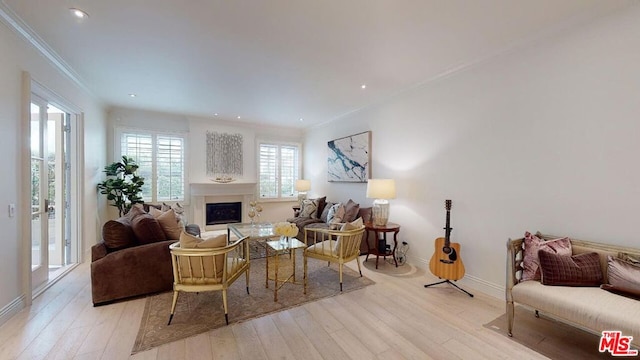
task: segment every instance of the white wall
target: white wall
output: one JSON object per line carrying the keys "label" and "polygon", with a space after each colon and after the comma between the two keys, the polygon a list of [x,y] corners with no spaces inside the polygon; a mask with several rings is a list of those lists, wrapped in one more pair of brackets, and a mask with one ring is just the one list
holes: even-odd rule
{"label": "white wall", "polygon": [[[29,268],[29,264],[24,264],[24,247],[28,245],[29,241],[21,229],[21,223],[31,210],[20,207],[20,194],[28,189],[29,179],[22,179],[21,139],[27,135],[21,133],[21,111],[22,71],[28,71],[33,79],[85,113],[83,138],[87,152],[83,155],[84,163],[80,165],[83,175],[84,194],[81,200],[84,208],[81,238],[83,250],[87,251],[96,240],[96,226],[97,210],[100,206],[97,201],[95,186],[105,162],[105,127],[106,118],[101,105],[90,95],[68,80],[29,45],[3,24],[0,23],[0,91],[0,152],[3,156],[4,174],[0,179],[0,228],[2,229],[0,261],[0,324],[24,303],[25,279],[30,275],[24,270]],[[8,218],[8,204],[17,204],[16,217]]]}
{"label": "white wall", "polygon": [[526,230],[555,234],[627,246],[639,246],[635,227],[640,211],[640,167],[636,166],[640,152],[640,66],[640,9],[636,6],[619,13],[565,31],[451,76],[429,83],[395,98],[308,132],[305,143],[305,176],[312,179],[314,193],[328,195],[328,200],[353,199],[370,207],[371,199],[365,199],[366,184],[327,183],[326,178],[326,141],[368,130],[372,131],[373,178],[396,178],[398,197],[391,201],[391,221],[401,223],[400,238],[410,243],[409,259],[425,269],[433,251],[433,240],[444,235],[444,199],[452,199],[452,241],[461,243],[461,254],[468,276],[461,283],[503,297],[507,238],[521,237]]}

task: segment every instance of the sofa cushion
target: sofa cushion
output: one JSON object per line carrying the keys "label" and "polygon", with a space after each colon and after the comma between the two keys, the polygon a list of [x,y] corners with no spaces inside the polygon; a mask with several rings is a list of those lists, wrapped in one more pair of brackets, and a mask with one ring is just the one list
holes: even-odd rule
{"label": "sofa cushion", "polygon": [[600,333],[601,331],[615,329],[620,331],[624,334],[634,336],[634,340],[640,337],[640,322],[636,319],[640,319],[640,304],[636,300],[613,294],[596,287],[580,287],[546,286],[536,281],[526,281],[517,284],[513,287],[512,292],[514,302],[531,307],[538,310],[542,313],[554,314],[562,319]]}
{"label": "sofa cushion", "polygon": [[122,217],[118,219],[108,221],[103,225],[102,232],[102,237],[106,247],[110,251],[115,251],[136,245],[135,237],[132,229],[130,220],[126,217]]}
{"label": "sofa cushion", "polygon": [[131,227],[139,244],[147,244],[167,240],[166,236],[157,220],[151,215],[147,213],[143,213],[134,217],[131,221]]}
{"label": "sofa cushion", "polygon": [[[180,248],[214,249],[223,247],[227,245],[227,239],[226,234],[222,234],[204,239],[199,238],[183,231],[180,236]],[[202,277],[201,267],[203,267],[205,272],[206,277],[214,277],[214,265],[213,256],[208,257],[192,258],[192,265],[193,277]],[[224,265],[224,255],[215,255],[215,275],[221,276]],[[180,265],[183,274],[189,274],[189,264],[184,260]]]}
{"label": "sofa cushion", "polygon": [[344,222],[351,222],[355,220],[358,214],[359,210],[359,204],[354,202],[352,199],[348,199],[350,200],[345,204],[345,215],[343,219]]}
{"label": "sofa cushion", "polygon": [[603,280],[603,276],[598,253],[594,252],[568,256],[554,254],[540,249],[539,253],[540,267],[542,275],[542,284],[547,285],[576,286],[600,286]]}
{"label": "sofa cushion", "polygon": [[540,280],[541,276],[540,275],[538,251],[542,250],[556,254],[570,256],[572,253],[571,243],[569,238],[560,238],[546,241],[526,231],[524,239],[524,248],[522,281],[531,280]]}
{"label": "sofa cushion", "polygon": [[318,218],[317,214],[318,206],[318,200],[314,199],[306,199],[304,200],[303,200],[301,205],[300,216],[298,217],[309,218]]}
{"label": "sofa cushion", "polygon": [[630,262],[610,256],[608,256],[608,284],[604,284],[602,288],[619,294],[636,298],[640,298],[640,266]]}

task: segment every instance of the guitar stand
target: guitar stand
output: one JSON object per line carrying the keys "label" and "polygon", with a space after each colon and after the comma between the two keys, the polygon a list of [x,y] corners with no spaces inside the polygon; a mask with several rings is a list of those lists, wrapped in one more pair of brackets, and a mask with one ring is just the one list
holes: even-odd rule
{"label": "guitar stand", "polygon": [[426,288],[435,285],[446,283],[447,283],[453,286],[459,290],[465,293],[471,297],[474,297],[474,295],[458,286],[454,283],[447,279],[448,280],[444,280],[430,284],[427,284],[423,286]]}

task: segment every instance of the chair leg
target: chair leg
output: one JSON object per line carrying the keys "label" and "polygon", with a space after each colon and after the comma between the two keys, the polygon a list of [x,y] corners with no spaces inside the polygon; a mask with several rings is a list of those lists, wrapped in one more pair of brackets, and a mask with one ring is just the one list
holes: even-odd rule
{"label": "chair leg", "polygon": [[328,265],[326,266],[330,267],[331,262],[329,261],[328,260]]}
{"label": "chair leg", "polygon": [[171,310],[170,315],[170,317],[167,325],[170,325],[174,314],[177,302],[178,296],[178,291],[174,291]]}
{"label": "chair leg", "polygon": [[246,276],[246,289],[248,295],[249,293],[249,279],[250,273],[248,268],[245,272]]}
{"label": "chair leg", "polygon": [[306,296],[307,290],[307,256],[303,256],[303,294],[305,294]]}
{"label": "chair leg", "polygon": [[339,270],[340,288],[341,293],[343,290],[343,265],[341,262],[339,265]]}
{"label": "chair leg", "polygon": [[224,308],[226,325],[230,324],[229,323],[228,318],[228,311],[227,294],[227,290],[225,289],[222,290],[223,300],[223,304]]}
{"label": "chair leg", "polygon": [[356,257],[358,268],[361,278],[363,276],[361,270],[361,265],[358,257]]}

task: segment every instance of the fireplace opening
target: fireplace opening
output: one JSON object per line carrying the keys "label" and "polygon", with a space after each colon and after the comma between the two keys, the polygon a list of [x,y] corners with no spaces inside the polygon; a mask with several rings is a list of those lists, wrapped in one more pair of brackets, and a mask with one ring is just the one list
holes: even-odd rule
{"label": "fireplace opening", "polygon": [[212,225],[232,223],[240,223],[242,220],[242,216],[241,212],[242,204],[241,202],[226,202],[222,203],[206,203],[206,225]]}

